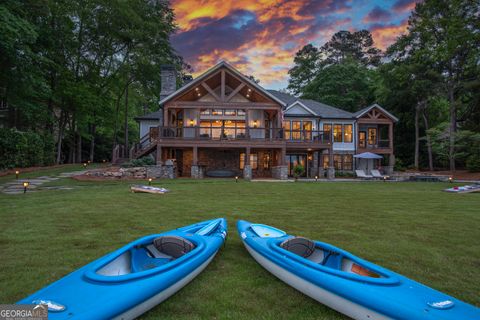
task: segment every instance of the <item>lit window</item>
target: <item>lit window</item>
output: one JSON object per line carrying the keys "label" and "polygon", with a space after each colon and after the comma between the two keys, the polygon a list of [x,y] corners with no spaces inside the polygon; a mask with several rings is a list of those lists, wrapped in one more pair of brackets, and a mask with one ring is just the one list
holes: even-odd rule
{"label": "lit window", "polygon": [[201,110],[201,115],[210,115],[211,114],[211,110],[210,109],[206,109],[202,111]]}
{"label": "lit window", "polygon": [[224,111],[224,115],[227,116],[235,116],[236,114],[236,110],[232,109],[228,109]]}
{"label": "lit window", "polygon": [[335,155],[334,153],[334,166],[336,170],[342,170],[342,155]]}
{"label": "lit window", "polygon": [[353,170],[353,155],[349,154],[345,155],[344,154],[343,161],[343,170]]}
{"label": "lit window", "polygon": [[342,142],[342,124],[334,124],[333,130],[334,142]]}
{"label": "lit window", "polygon": [[245,161],[245,153],[240,153],[239,166],[240,170],[243,170],[244,169]]}
{"label": "lit window", "polygon": [[323,156],[323,168],[326,169],[329,167],[329,156],[330,155],[326,154],[324,155]]}
{"label": "lit window", "polygon": [[212,115],[223,115],[223,110],[221,109],[213,109],[212,111]]}
{"label": "lit window", "polygon": [[343,141],[346,143],[351,143],[353,140],[353,135],[352,137],[353,132],[353,128],[352,124],[345,124],[344,127],[344,136]]}
{"label": "lit window", "polygon": [[290,121],[283,121],[283,127],[285,131],[285,139],[290,140],[291,136],[291,126]]}
{"label": "lit window", "polygon": [[368,144],[371,145],[375,145],[377,142],[377,132],[376,128],[368,128]]}
{"label": "lit window", "polygon": [[256,154],[250,154],[250,164],[252,169],[257,169],[258,167],[258,155]]}
{"label": "lit window", "polygon": [[360,131],[359,134],[359,147],[364,148],[366,147],[366,132],[364,131]]}

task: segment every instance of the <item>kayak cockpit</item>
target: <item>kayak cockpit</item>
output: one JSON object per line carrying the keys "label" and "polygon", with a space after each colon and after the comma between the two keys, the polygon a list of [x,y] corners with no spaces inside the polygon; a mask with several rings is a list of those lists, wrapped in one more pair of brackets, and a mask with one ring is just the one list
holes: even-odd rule
{"label": "kayak cockpit", "polygon": [[97,275],[108,276],[118,276],[141,272],[156,268],[162,266],[191,253],[196,246],[190,241],[182,237],[170,235],[158,237],[144,244],[135,245],[96,271]]}
{"label": "kayak cockpit", "polygon": [[342,272],[353,274],[365,277],[376,278],[385,278],[380,273],[373,270],[353,257],[348,256],[339,250],[330,247],[324,246],[309,239],[302,237],[292,237],[281,242],[277,246],[318,265]]}

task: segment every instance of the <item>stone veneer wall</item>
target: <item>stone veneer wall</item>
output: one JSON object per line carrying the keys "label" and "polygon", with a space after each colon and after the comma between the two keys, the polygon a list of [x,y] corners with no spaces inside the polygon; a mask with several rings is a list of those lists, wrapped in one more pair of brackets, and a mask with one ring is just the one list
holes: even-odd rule
{"label": "stone veneer wall", "polygon": [[288,178],[288,166],[284,165],[285,166],[276,166],[272,168],[272,177],[276,179],[283,180],[287,180]]}

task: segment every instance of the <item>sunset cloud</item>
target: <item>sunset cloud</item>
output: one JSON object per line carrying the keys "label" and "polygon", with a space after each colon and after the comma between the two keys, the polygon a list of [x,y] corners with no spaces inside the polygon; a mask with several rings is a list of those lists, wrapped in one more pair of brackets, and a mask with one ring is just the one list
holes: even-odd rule
{"label": "sunset cloud", "polygon": [[[305,44],[310,43],[321,45],[339,30],[351,30],[360,29],[359,24],[365,24],[360,28],[370,28],[379,48],[386,48],[396,37],[396,32],[404,32],[403,20],[392,20],[387,9],[374,4],[364,8],[365,0],[238,0],[234,1],[222,0],[172,0],[171,4],[175,11],[179,31],[172,37],[173,46],[194,69],[194,76],[198,75],[222,59],[227,60],[242,72],[260,79],[262,86],[280,88],[286,87],[288,72],[292,65],[295,53]],[[403,0],[398,0],[395,4],[399,8],[407,6]],[[408,11],[402,18],[408,17]]]}

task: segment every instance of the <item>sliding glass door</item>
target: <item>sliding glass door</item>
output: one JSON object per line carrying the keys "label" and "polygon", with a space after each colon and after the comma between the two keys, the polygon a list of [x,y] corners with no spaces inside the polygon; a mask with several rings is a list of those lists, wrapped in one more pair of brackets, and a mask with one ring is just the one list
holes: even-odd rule
{"label": "sliding glass door", "polygon": [[288,165],[288,168],[289,176],[294,176],[294,170],[295,166],[299,165],[303,166],[304,170],[304,174],[301,176],[306,176],[307,168],[307,155],[305,154],[288,154],[290,155],[286,155],[286,161]]}

